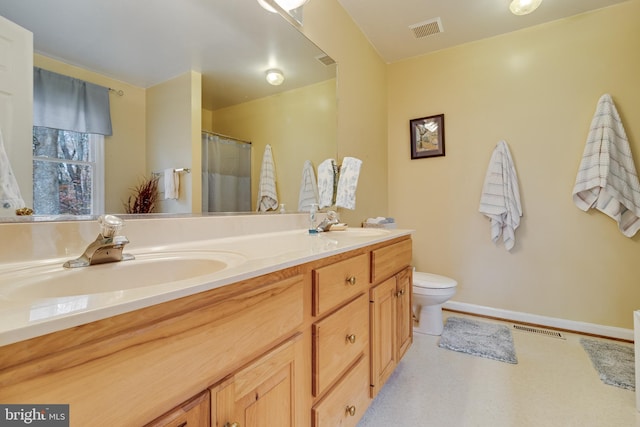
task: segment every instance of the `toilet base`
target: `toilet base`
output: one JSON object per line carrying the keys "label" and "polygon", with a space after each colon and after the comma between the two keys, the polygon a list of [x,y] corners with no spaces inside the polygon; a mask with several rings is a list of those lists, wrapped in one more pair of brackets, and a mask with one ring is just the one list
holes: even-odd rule
{"label": "toilet base", "polygon": [[442,304],[436,304],[432,305],[418,307],[420,312],[416,313],[417,321],[414,321],[414,332],[431,335],[441,335],[443,331],[444,327],[442,315]]}

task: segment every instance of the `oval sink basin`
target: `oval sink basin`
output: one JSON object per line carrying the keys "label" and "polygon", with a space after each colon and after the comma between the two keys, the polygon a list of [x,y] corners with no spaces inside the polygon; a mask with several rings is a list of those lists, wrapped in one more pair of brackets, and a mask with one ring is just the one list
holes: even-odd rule
{"label": "oval sink basin", "polygon": [[0,299],[14,300],[39,299],[122,291],[192,279],[212,274],[240,264],[247,259],[241,255],[229,252],[207,251],[177,251],[170,252],[134,254],[137,259],[78,268],[64,268],[61,263],[25,268],[13,272],[3,273],[0,289]]}

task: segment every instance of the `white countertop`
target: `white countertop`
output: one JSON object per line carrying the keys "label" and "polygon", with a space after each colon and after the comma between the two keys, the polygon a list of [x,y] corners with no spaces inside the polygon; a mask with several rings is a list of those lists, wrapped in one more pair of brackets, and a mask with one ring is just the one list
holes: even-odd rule
{"label": "white countertop", "polygon": [[[272,233],[256,234],[163,246],[143,247],[128,246],[125,252],[142,257],[146,254],[159,254],[164,252],[195,251],[215,251],[219,253],[227,253],[236,260],[231,266],[217,272],[187,279],[143,287],[96,293],[91,291],[91,283],[87,283],[87,294],[59,297],[35,298],[28,300],[14,299],[8,289],[16,286],[11,274],[19,269],[48,267],[63,268],[62,264],[71,257],[32,262],[0,264],[0,346],[9,344],[176,299],[330,256],[410,234],[413,230],[377,230],[356,228],[345,231],[336,231],[311,235],[305,230],[299,229]],[[107,276],[110,269],[119,262],[82,268],[101,268]]]}

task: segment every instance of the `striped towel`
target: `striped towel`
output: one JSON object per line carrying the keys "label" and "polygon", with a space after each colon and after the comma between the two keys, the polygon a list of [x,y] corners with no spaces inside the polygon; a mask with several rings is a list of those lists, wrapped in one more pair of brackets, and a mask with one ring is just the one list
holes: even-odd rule
{"label": "striped towel", "polygon": [[11,167],[8,156],[5,150],[1,130],[0,133],[0,207],[8,209],[13,208],[15,209],[25,207],[25,203],[23,199],[16,179]]}
{"label": "striped towel", "polygon": [[259,184],[258,190],[257,211],[264,212],[277,209],[278,205],[278,201],[276,189],[276,179],[275,168],[272,153],[271,146],[267,144],[264,151]]}
{"label": "striped towel", "polygon": [[505,248],[510,251],[515,245],[515,231],[519,225],[522,214],[519,191],[518,180],[511,154],[505,141],[500,141],[494,149],[484,181],[479,211],[487,216],[491,221],[491,239],[496,244],[502,234]]}
{"label": "striped towel", "polygon": [[327,159],[318,166],[318,189],[319,195],[318,199],[319,209],[333,205],[334,185],[334,171],[333,166],[336,160],[332,159]]}
{"label": "striped towel", "polygon": [[308,159],[303,166],[302,178],[299,196],[298,211],[303,212],[310,212],[313,204],[318,204],[318,190],[314,170],[311,162]]}
{"label": "striped towel", "polygon": [[336,207],[340,207],[353,210],[356,208],[356,192],[360,170],[362,163],[360,159],[349,157],[344,157],[340,170],[340,174],[337,187],[336,196]]}
{"label": "striped towel", "polygon": [[629,144],[622,122],[610,95],[604,94],[599,100],[592,122],[573,191],[573,200],[577,207],[585,211],[593,207],[611,217],[616,221],[621,232],[628,237],[632,237],[640,228],[640,186]]}

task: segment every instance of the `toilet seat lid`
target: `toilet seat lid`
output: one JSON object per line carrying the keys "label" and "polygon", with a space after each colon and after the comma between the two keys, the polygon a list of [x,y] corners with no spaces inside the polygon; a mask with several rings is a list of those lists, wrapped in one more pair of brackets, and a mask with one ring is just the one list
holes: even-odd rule
{"label": "toilet seat lid", "polygon": [[451,278],[430,273],[420,272],[413,272],[413,285],[418,287],[427,288],[439,288],[437,289],[451,288],[457,286],[457,282]]}

